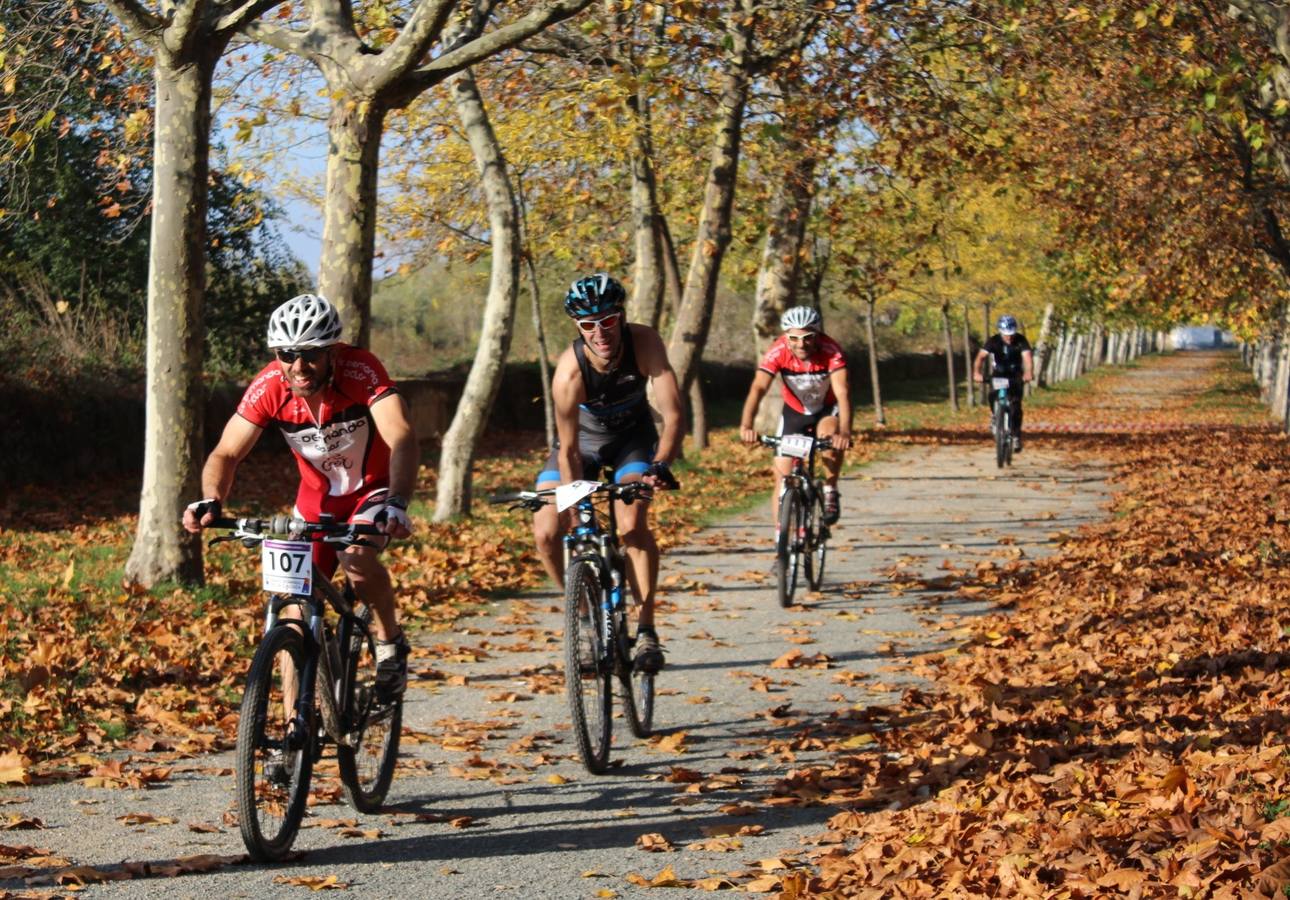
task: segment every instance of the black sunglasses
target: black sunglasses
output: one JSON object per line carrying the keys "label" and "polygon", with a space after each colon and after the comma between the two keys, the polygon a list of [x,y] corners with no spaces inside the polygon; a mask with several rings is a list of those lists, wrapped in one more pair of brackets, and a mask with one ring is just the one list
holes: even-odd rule
{"label": "black sunglasses", "polygon": [[328,348],[322,347],[320,348],[308,348],[299,350],[287,349],[280,349],[276,351],[277,359],[284,364],[289,365],[295,362],[298,357],[306,364],[312,364],[318,361],[326,352]]}

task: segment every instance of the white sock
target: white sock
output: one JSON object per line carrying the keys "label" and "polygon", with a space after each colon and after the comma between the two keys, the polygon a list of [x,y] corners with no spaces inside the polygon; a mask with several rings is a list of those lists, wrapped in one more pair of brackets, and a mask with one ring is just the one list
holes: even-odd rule
{"label": "white sock", "polygon": [[377,664],[396,657],[399,651],[400,639],[388,642],[377,640],[375,654]]}

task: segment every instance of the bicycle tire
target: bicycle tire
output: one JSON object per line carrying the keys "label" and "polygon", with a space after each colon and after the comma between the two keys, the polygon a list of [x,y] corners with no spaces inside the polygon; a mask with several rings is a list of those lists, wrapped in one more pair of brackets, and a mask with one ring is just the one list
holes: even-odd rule
{"label": "bicycle tire", "polygon": [[1003,420],[1004,439],[1003,441],[1004,453],[1004,466],[1011,466],[1012,459],[1011,411],[1007,410],[1004,415]]}
{"label": "bicycle tire", "polygon": [[603,591],[597,565],[585,559],[578,559],[571,564],[566,574],[565,623],[565,682],[573,732],[583,764],[592,774],[603,774],[608,767],[612,722],[612,668],[608,663],[602,628]]}
{"label": "bicycle tire", "polygon": [[402,696],[389,703],[379,703],[375,688],[376,672],[375,639],[370,630],[371,612],[366,607],[359,616],[359,622],[350,638],[350,646],[343,656],[346,673],[340,684],[348,688],[348,697],[338,697],[342,734],[337,743],[337,758],[339,774],[346,797],[352,807],[359,812],[374,813],[381,809],[391,784],[398,756],[402,714]]}
{"label": "bicycle tire", "polygon": [[631,642],[628,638],[626,616],[621,614],[617,619],[618,675],[621,688],[620,693],[630,730],[636,738],[648,738],[652,733],[655,692],[655,673],[636,670],[631,653]]}
{"label": "bicycle tire", "polygon": [[[289,676],[283,661],[290,660],[296,674],[304,670],[306,652],[302,634],[293,626],[279,624],[265,635],[252,661],[242,702],[235,754],[236,801],[241,835],[250,857],[259,862],[279,861],[288,855],[304,815],[314,759],[313,746],[315,727],[312,714],[303,735],[297,735],[293,747],[288,746],[288,728],[296,712],[284,704],[284,689],[294,679],[296,691],[303,689],[298,677]],[[275,709],[279,712],[277,728],[269,723]],[[284,784],[280,783],[284,772],[289,780]]]}
{"label": "bicycle tire", "polygon": [[824,521],[823,481],[819,480],[815,487],[814,502],[811,506],[806,527],[807,541],[804,556],[804,566],[808,587],[813,591],[819,591],[822,584],[827,552],[827,541],[830,535],[829,527]]}
{"label": "bicycle tire", "polygon": [[802,499],[797,489],[791,488],[784,492],[780,500],[779,523],[779,537],[777,543],[778,566],[777,577],[777,595],[780,606],[786,608],[792,605],[792,600],[795,590],[801,556],[799,545],[799,531],[801,524]]}
{"label": "bicycle tire", "polygon": [[998,399],[995,406],[994,417],[994,425],[996,448],[996,463],[998,468],[1003,468],[1007,461],[1006,457],[1007,449],[1010,445],[1010,438],[1008,434],[1008,422],[1004,399]]}

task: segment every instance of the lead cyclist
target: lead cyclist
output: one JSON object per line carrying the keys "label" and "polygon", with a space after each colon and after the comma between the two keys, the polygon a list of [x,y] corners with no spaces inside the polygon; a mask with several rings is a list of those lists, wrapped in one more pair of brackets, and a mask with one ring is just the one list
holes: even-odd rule
{"label": "lead cyclist", "polygon": [[[203,499],[189,505],[183,515],[183,527],[194,534],[222,515],[221,503],[229,496],[237,468],[269,426],[277,426],[293,452],[300,475],[294,513],[310,521],[329,513],[339,522],[374,522],[391,540],[410,536],[413,527],[405,511],[415,485],[419,450],[405,403],[380,361],[369,351],[341,343],[342,321],[332,304],[321,296],[306,293],[281,304],[269,318],[267,344],[277,358],[264,367],[248,387],[201,472]],[[374,612],[378,693],[388,700],[402,694],[406,687],[409,646],[399,623],[391,579],[379,556],[381,547],[352,546],[339,555],[329,544],[314,543],[314,560],[325,577],[331,578],[339,562],[359,598]]]}

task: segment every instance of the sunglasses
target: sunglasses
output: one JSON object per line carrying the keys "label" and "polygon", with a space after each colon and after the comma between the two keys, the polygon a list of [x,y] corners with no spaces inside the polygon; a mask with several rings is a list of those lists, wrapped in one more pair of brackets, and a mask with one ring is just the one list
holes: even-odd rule
{"label": "sunglasses", "polygon": [[812,342],[816,339],[816,335],[812,333],[801,335],[787,335],[786,338],[789,343],[805,343]]}
{"label": "sunglasses", "polygon": [[328,348],[323,347],[319,348],[308,348],[299,350],[285,349],[276,350],[277,359],[284,364],[290,365],[299,359],[306,364],[314,364],[325,354]]}
{"label": "sunglasses", "polygon": [[622,316],[622,313],[613,313],[593,319],[577,319],[577,325],[581,331],[589,334],[595,331],[597,327],[607,331],[617,325]]}

